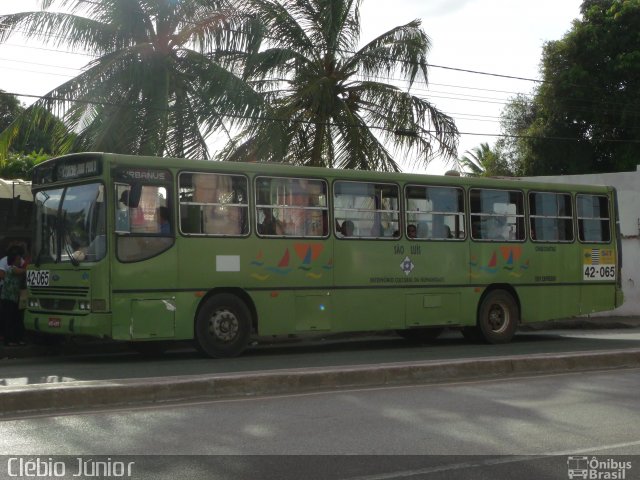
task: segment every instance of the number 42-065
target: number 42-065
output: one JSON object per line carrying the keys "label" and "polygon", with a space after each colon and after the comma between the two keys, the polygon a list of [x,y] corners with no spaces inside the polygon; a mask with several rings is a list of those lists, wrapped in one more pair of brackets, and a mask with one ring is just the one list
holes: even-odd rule
{"label": "number 42-065", "polygon": [[583,278],[586,280],[616,279],[616,266],[585,266],[583,274]]}

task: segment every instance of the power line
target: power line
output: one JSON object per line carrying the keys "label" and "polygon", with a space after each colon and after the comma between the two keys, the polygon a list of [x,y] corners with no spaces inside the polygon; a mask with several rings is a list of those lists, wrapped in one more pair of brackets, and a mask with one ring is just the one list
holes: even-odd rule
{"label": "power line", "polygon": [[5,58],[0,57],[0,61],[6,61],[31,65],[42,66],[56,68],[69,70],[81,72],[83,70],[78,68],[46,64],[43,63],[33,62],[22,60],[17,60]]}
{"label": "power line", "polygon": [[[433,98],[458,101],[462,101],[501,105],[507,105],[510,101],[497,98],[461,94],[450,92],[441,92],[417,88],[413,87],[414,90],[429,92],[428,100]],[[545,83],[544,80],[535,79],[512,75],[441,65],[426,63],[428,67],[443,69],[465,73],[541,83]],[[451,85],[446,85],[452,88],[462,88],[480,90],[492,91],[496,93],[507,93],[520,94],[520,93],[470,87]],[[39,65],[47,67],[62,68],[73,70],[81,71],[81,69],[75,69],[68,67],[62,67],[23,61],[14,61],[28,64]],[[370,57],[375,58],[380,58],[400,62],[401,60],[383,55],[371,54]],[[36,37],[60,38],[64,40],[64,35],[56,34],[41,34]],[[401,79],[389,77],[375,77],[401,82],[410,83],[407,79]],[[355,54],[356,52],[344,49],[337,49],[336,51],[349,54]],[[242,32],[228,28],[222,30],[225,30],[232,33],[245,34]],[[585,111],[586,107],[574,106],[575,111]],[[265,36],[264,39],[279,41],[280,39],[273,37]],[[86,3],[100,5],[99,3],[88,0],[82,0]],[[29,46],[23,48],[32,48],[55,51],[55,50]],[[23,30],[18,29],[14,29],[13,32],[21,33],[28,33]],[[413,83],[424,84],[426,87],[427,83],[419,80]],[[606,106],[608,104],[595,101],[590,101],[590,103],[597,104],[601,103]],[[414,64],[419,64],[419,62],[409,62],[405,61],[405,63]],[[62,75],[46,72],[45,74],[63,76]],[[473,114],[457,114],[460,115],[473,116]],[[0,24],[0,28],[6,28],[6,27]],[[421,98],[426,100],[428,98],[423,96]],[[40,96],[35,96],[38,98],[44,98]],[[616,105],[612,103],[607,103],[610,105]],[[20,96],[30,96],[28,95],[17,95]],[[88,57],[93,55],[86,54]]]}
{"label": "power line", "polygon": [[[542,136],[524,135],[517,135],[494,133],[464,132],[458,132],[459,135],[494,137],[524,139],[550,140],[559,141],[582,142],[586,140],[573,137]],[[339,126],[351,126],[346,124],[333,122],[314,122],[306,120],[289,119],[275,118],[233,114],[225,114],[226,117],[248,120],[278,122],[288,122],[311,125]],[[44,96],[6,92],[9,95],[38,98],[42,100],[48,100],[81,103],[93,105],[110,106],[133,108],[133,105],[99,101],[74,99],[67,99],[60,97]],[[599,138],[598,141],[609,143],[621,143],[640,144],[640,140],[611,139]],[[398,130],[392,130],[388,128],[375,126],[363,126],[359,128],[366,128],[385,131],[392,133],[401,134]],[[432,134],[437,133],[435,130],[423,130],[424,133]],[[165,111],[170,109],[150,107],[153,109]]]}
{"label": "power line", "polygon": [[[437,98],[450,100],[471,101],[482,103],[506,105],[510,103],[508,99],[502,99],[493,97],[489,97],[469,95],[452,92],[441,92],[436,90],[424,89],[413,87],[411,90],[429,92],[429,98]],[[470,89],[484,91],[491,91],[495,93],[506,93],[530,97],[533,95],[520,92],[513,92],[456,85],[444,84],[436,84],[432,83],[431,85],[437,85],[446,86],[453,88]],[[81,68],[66,67],[47,64],[43,64],[21,60],[4,59],[0,58],[0,60],[57,68],[61,68],[81,72]],[[402,78],[378,76],[372,76],[373,79],[382,79],[396,82],[409,83],[409,80]],[[604,102],[596,100],[589,100],[585,102],[587,103],[604,106],[609,105],[618,106],[627,104],[612,102]],[[427,86],[427,82],[418,80],[412,83],[415,83]],[[576,111],[585,111],[585,107],[575,106]],[[24,70],[30,73],[39,73],[32,70]],[[38,47],[24,46],[24,48],[34,48],[38,49]],[[368,78],[361,75],[356,75],[356,77],[363,78]],[[60,51],[51,49],[42,49],[49,51]],[[455,97],[448,97],[443,95],[455,95]],[[462,97],[468,97],[475,100],[470,100]],[[52,75],[49,71],[45,73]],[[13,70],[19,70],[14,68]]]}
{"label": "power line", "polygon": [[77,55],[90,57],[97,58],[95,55],[84,52],[75,52],[67,50],[63,50],[51,48],[41,47],[29,45],[23,45],[6,42],[4,43],[0,43],[0,46],[4,45],[16,48],[25,48],[38,50],[64,54],[67,55]]}
{"label": "power line", "polygon": [[[54,76],[64,77],[68,79],[74,78],[74,76],[73,75],[58,73],[49,72],[38,70],[31,70],[18,68],[6,67],[2,67],[2,70],[10,70],[24,72],[29,73],[33,73],[41,75],[45,75]],[[25,96],[23,95],[17,95],[20,96]]]}
{"label": "power line", "polygon": [[[507,99],[503,100],[498,98],[472,95],[460,94],[452,92],[441,92],[434,90],[414,88],[413,90],[428,92],[429,96],[417,96],[424,100],[440,99],[499,105],[507,105],[511,102]],[[57,68],[63,68],[81,73],[83,69],[70,67],[60,67],[48,64],[0,58],[2,60],[18,63],[22,63]],[[46,72],[23,69],[19,69],[10,67],[4,67],[8,69],[48,75],[51,76],[58,76],[68,78],[73,78],[73,76],[50,72]],[[615,102],[610,102],[594,101],[590,100],[588,103],[598,106],[606,106],[610,105],[617,106],[622,105]],[[573,111],[577,113],[590,110],[587,105],[575,105],[568,111]],[[384,79],[402,82],[407,82],[407,80],[398,78],[375,76],[371,78]],[[457,115],[478,116],[471,113],[457,114]],[[459,88],[477,88],[452,85],[452,87]],[[440,93],[445,95],[436,95]],[[479,121],[487,121],[485,120],[476,120]],[[456,95],[454,96],[446,96],[448,95]],[[426,84],[427,82],[420,82]]]}
{"label": "power line", "polygon": [[[457,67],[448,66],[433,64],[426,62],[425,65],[429,67],[479,75],[533,82],[538,83],[545,83],[545,80],[535,79],[512,75],[474,70]],[[403,61],[399,59],[377,54],[365,54],[366,56],[410,64],[417,65],[422,64],[419,62],[407,61]],[[337,49],[334,51],[352,55],[359,52],[345,49]],[[243,32],[229,28],[222,28],[221,30],[242,35],[247,35]],[[46,36],[53,38],[65,38],[64,35],[48,34],[40,34],[39,37]],[[266,35],[263,38],[268,40],[279,41],[279,38]],[[81,0],[87,3],[99,5],[97,2],[93,2],[86,0]],[[27,32],[16,29],[14,32],[23,33]],[[6,26],[0,24],[0,29],[6,29]],[[184,22],[195,24],[195,22]]]}
{"label": "power line", "polygon": [[[502,93],[516,95],[532,96],[530,94],[526,93],[476,87],[457,85],[434,83],[433,82],[429,83],[421,80],[414,80],[412,84],[418,84],[447,87],[452,88],[466,89],[480,91],[486,91],[496,93]],[[0,46],[5,45],[13,47],[32,49],[51,52],[60,53],[68,55],[79,55],[94,58],[99,58],[95,55],[84,52],[77,52],[65,50],[41,47],[29,45],[24,45],[9,43],[0,43]],[[368,79],[379,79],[399,82],[410,83],[410,80],[401,78],[378,76],[365,77],[359,74],[356,77]],[[55,67],[55,65],[40,64],[44,66],[51,66]],[[19,62],[21,61],[5,59],[7,60]]]}

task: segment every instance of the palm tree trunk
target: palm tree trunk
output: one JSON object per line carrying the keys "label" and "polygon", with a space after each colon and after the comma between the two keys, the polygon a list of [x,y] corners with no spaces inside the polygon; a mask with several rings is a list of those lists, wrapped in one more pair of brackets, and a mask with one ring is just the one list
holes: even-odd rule
{"label": "palm tree trunk", "polygon": [[169,71],[165,68],[161,67],[156,69],[155,81],[148,94],[149,106],[144,122],[144,136],[140,148],[141,155],[163,156],[165,152],[167,133],[167,119],[166,110],[169,103]]}
{"label": "palm tree trunk", "polygon": [[323,143],[324,137],[326,130],[326,126],[324,121],[319,121],[316,125],[313,147],[311,154],[311,162],[310,166],[325,167],[326,165],[322,158]]}

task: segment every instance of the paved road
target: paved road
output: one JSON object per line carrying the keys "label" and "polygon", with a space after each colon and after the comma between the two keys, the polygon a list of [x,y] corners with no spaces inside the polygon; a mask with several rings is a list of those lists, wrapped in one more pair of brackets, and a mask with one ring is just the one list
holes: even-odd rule
{"label": "paved road", "polygon": [[503,356],[633,349],[640,349],[640,327],[608,330],[556,330],[540,332],[519,333],[511,344],[503,345],[469,344],[456,332],[452,332],[432,345],[412,345],[397,337],[383,336],[352,338],[340,340],[333,336],[331,341],[318,339],[308,342],[271,343],[251,348],[240,358],[217,360],[203,358],[191,349],[176,350],[158,358],[150,359],[129,351],[102,354],[98,346],[92,353],[83,352],[74,355],[50,356],[0,360],[0,385],[9,386],[49,384],[81,380],[134,379],[135,378],[273,371],[281,369],[369,365],[373,364],[480,358]]}
{"label": "paved road", "polygon": [[[567,455],[587,455],[636,462],[640,453],[640,411],[637,407],[640,396],[640,369],[628,370],[566,374],[437,385],[367,389],[197,403],[150,408],[28,418],[0,422],[0,451],[6,454],[48,457],[52,455],[107,455],[114,457],[136,455],[257,455],[261,457],[124,457],[138,462],[137,478],[338,478],[364,480],[406,478],[567,478]],[[636,478],[640,465],[635,464],[624,478]],[[331,455],[326,457],[284,457],[280,455]],[[336,457],[332,455],[376,455],[375,457]],[[543,457],[506,457],[502,455],[531,455]],[[413,455],[417,457],[391,457],[387,455]]]}

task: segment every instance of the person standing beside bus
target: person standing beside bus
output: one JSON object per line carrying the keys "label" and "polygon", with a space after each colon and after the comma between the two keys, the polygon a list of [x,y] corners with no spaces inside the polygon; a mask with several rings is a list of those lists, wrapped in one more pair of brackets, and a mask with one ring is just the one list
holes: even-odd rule
{"label": "person standing beside bus", "polygon": [[[3,287],[9,266],[8,259],[10,255],[18,253],[23,253],[20,249],[21,247],[15,243],[11,243],[7,251],[7,256],[2,257],[0,260],[0,298],[1,298]],[[6,322],[5,318],[5,314],[2,308],[2,303],[0,300],[0,340],[4,339],[5,326]],[[22,261],[20,267],[25,268],[24,261]]]}
{"label": "person standing beside bus", "polygon": [[11,346],[24,345],[23,337],[24,331],[19,305],[22,280],[26,270],[22,268],[23,262],[23,254],[22,249],[12,249],[7,257],[7,266],[2,268],[4,279],[4,283],[0,297],[0,302],[2,306],[2,314],[4,322],[4,345]]}

